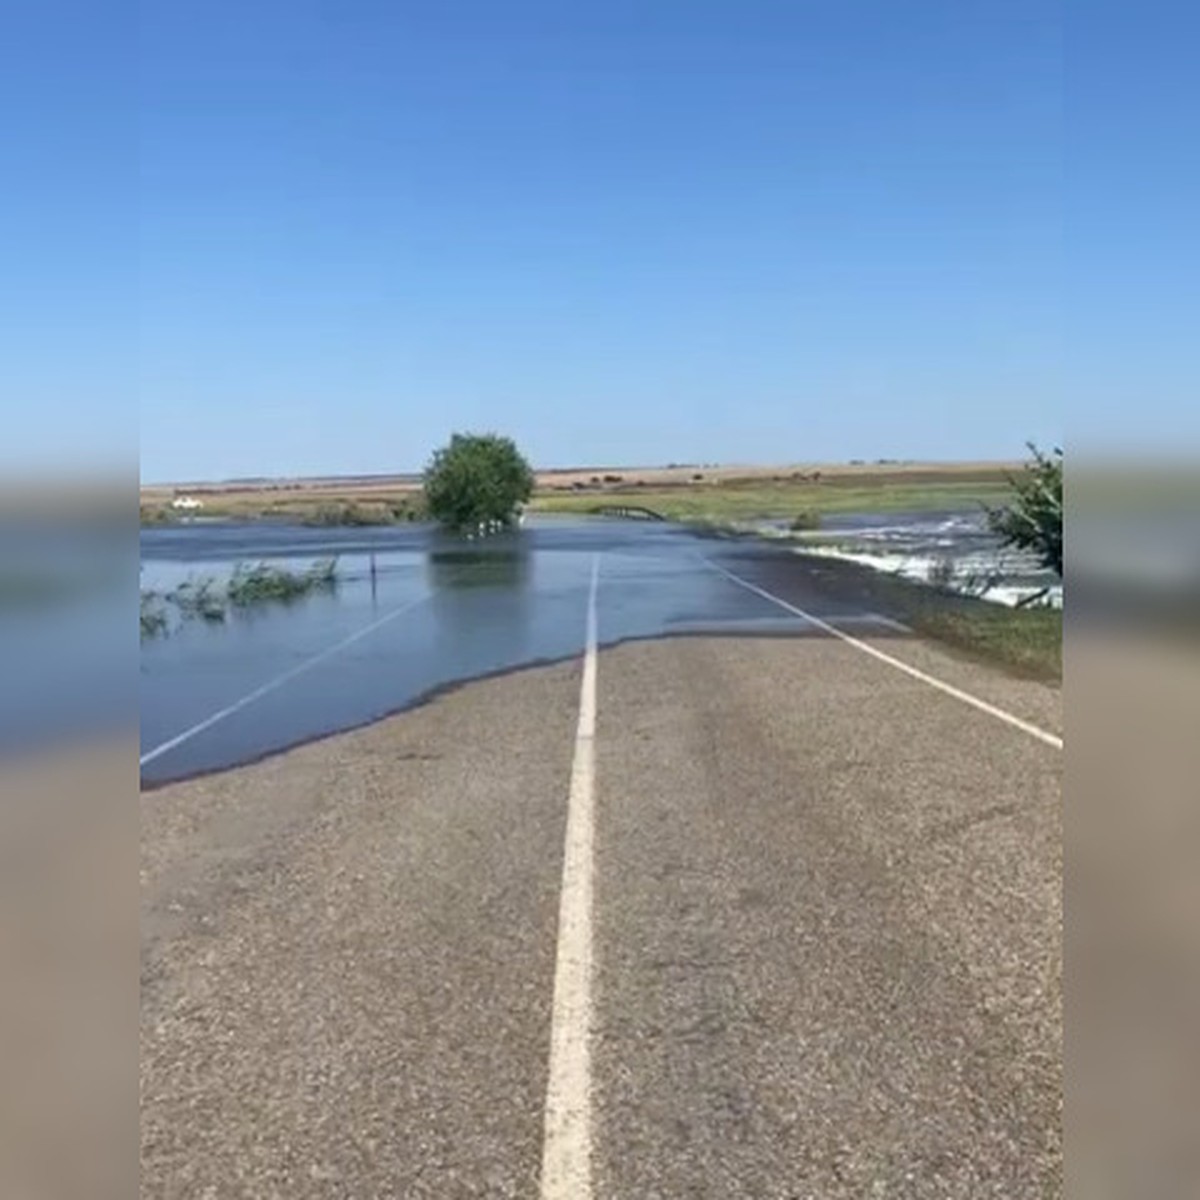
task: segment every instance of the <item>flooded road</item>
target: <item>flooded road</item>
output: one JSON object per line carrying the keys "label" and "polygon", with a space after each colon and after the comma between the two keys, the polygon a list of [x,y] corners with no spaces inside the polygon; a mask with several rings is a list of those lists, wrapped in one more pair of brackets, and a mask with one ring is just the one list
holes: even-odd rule
{"label": "flooded road", "polygon": [[757,526],[764,536],[789,537],[799,553],[854,563],[916,583],[929,583],[992,602],[1011,605],[1036,594],[1046,593],[1054,603],[1062,604],[1061,579],[1040,564],[1034,554],[1006,547],[989,528],[985,511],[977,510],[899,511],[882,514],[837,513],[823,516],[819,530],[790,532],[785,521],[763,521]]}
{"label": "flooded road", "polygon": [[[806,623],[730,582],[707,562],[738,563],[738,570],[765,568],[787,556],[790,586],[804,589],[810,568],[776,548],[704,539],[676,526],[657,522],[546,518],[513,533],[473,542],[450,539],[421,526],[329,530],[267,525],[201,524],[142,531],[142,588],[165,591],[189,579],[227,580],[236,564],[269,561],[301,570],[331,555],[338,558],[338,586],[295,601],[230,611],[223,622],[185,621],[141,645],[141,710],[142,782],[152,784],[246,762],[317,736],[363,724],[414,704],[439,689],[491,673],[577,654],[583,645],[587,591],[593,557],[601,554],[600,642],[687,632],[806,632]],[[816,616],[864,620],[853,596],[840,594],[822,571],[802,599]]]}

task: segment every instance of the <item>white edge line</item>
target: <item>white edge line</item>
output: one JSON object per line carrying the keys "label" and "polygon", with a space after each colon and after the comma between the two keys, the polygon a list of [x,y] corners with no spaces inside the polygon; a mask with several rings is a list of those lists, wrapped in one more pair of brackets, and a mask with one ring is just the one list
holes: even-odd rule
{"label": "white edge line", "polygon": [[913,631],[910,627],[896,620],[876,612],[872,612],[866,615],[875,622],[900,633],[911,634]]}
{"label": "white edge line", "polygon": [[591,1173],[590,1048],[591,1017],[594,766],[597,660],[597,600],[600,554],[593,556],[577,730],[574,750],[565,841],[551,1025],[551,1044],[545,1106],[541,1191],[542,1200],[589,1200],[592,1194]]}
{"label": "white edge line", "polygon": [[954,698],[1012,726],[1049,745],[1061,750],[1064,744],[1062,738],[1007,711],[985,701],[876,648],[795,606],[762,588],[734,574],[710,559],[701,556],[706,564],[733,582],[808,621],[814,626],[865,653]]}
{"label": "white edge line", "polygon": [[392,620],[407,612],[427,598],[423,596],[402,605],[333,645],[307,659],[220,710],[142,755],[139,760],[139,767],[144,766],[179,746],[254,702],[292,679],[372,633]]}

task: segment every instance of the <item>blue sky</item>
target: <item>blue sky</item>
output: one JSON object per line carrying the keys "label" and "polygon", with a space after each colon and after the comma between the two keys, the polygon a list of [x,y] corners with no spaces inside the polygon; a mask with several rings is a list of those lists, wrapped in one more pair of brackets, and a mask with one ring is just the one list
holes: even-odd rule
{"label": "blue sky", "polygon": [[1183,248],[1198,190],[1185,139],[1192,100],[1183,5],[1148,6],[1136,22],[1099,2],[1069,28],[1053,0],[642,0],[587,4],[453,0],[439,3],[186,0],[144,7],[140,27],[108,6],[47,3],[23,16],[18,61],[0,84],[9,165],[21,183],[4,194],[9,366],[21,441],[52,446],[66,428],[84,451],[126,445],[138,422],[122,399],[138,394],[144,480],[415,469],[455,428],[507,431],[541,465],[1015,456],[1026,439],[1060,441],[1072,405],[1116,429],[1148,383],[1167,400],[1164,421],[1187,406],[1197,380],[1180,347],[1183,318],[1153,318],[1138,292],[1194,299],[1196,254]]}

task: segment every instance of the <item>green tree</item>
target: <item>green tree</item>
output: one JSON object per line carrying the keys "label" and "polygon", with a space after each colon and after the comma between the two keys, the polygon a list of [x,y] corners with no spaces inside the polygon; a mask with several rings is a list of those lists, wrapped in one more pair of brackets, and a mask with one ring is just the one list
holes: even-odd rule
{"label": "green tree", "polygon": [[1032,442],[1027,444],[1032,456],[1019,476],[1011,476],[1009,480],[1013,495],[1008,505],[987,510],[990,528],[1000,536],[1004,544],[1033,552],[1043,567],[1053,569],[1061,579],[1063,572],[1063,451],[1057,447],[1049,454],[1044,454]]}
{"label": "green tree", "polygon": [[509,525],[515,519],[519,506],[530,498],[534,484],[534,472],[510,438],[492,434],[475,435],[455,433],[447,446],[436,451],[425,471],[424,480],[426,503],[430,515],[451,530],[464,531],[494,522]]}

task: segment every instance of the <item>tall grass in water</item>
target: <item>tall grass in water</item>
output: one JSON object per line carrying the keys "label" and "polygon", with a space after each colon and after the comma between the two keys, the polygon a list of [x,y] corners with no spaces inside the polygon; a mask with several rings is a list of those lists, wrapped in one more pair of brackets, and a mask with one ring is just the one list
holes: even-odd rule
{"label": "tall grass in water", "polygon": [[317,590],[329,590],[336,586],[337,578],[336,557],[316,562],[305,572],[294,572],[262,562],[252,566],[238,563],[225,592],[230,604],[239,609],[273,601],[288,603]]}
{"label": "tall grass in water", "polygon": [[226,614],[225,598],[218,584],[211,578],[205,578],[199,581],[188,580],[167,596],[185,618],[194,617],[213,623],[224,621]]}
{"label": "tall grass in water", "polygon": [[162,598],[154,591],[142,591],[140,598],[140,635],[142,639],[152,638],[166,633],[168,626],[167,614],[162,604]]}
{"label": "tall grass in water", "polygon": [[200,619],[213,624],[224,623],[229,607],[239,611],[274,602],[289,603],[316,590],[332,590],[337,584],[337,558],[315,561],[307,571],[295,572],[263,562],[253,566],[238,564],[228,582],[223,585],[213,578],[190,579],[166,594],[144,589],[141,594],[140,629],[143,640],[167,634],[172,626],[170,615],[172,608],[181,620]]}

